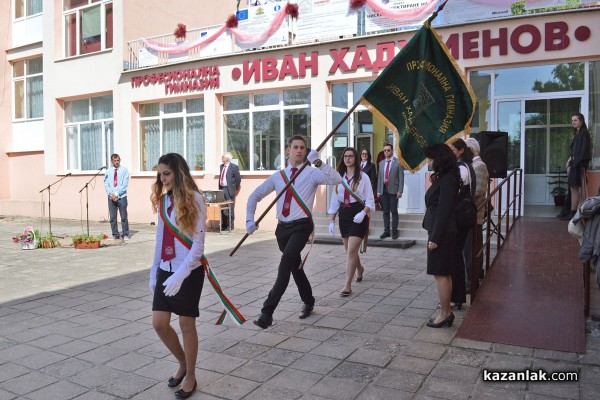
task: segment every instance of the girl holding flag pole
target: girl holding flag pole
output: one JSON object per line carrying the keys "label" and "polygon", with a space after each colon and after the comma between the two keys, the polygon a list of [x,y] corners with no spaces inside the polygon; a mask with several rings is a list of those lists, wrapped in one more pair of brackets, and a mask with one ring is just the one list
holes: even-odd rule
{"label": "girl holding flag pole", "polygon": [[[198,338],[195,320],[199,315],[199,303],[205,275],[201,261],[204,251],[206,220],[206,208],[203,196],[191,176],[186,162],[180,154],[170,153],[159,157],[157,179],[153,185],[151,199],[153,210],[159,213],[154,259],[150,275],[150,288],[154,294],[152,309],[152,324],[160,339],[178,361],[179,367],[168,380],[167,385],[172,388],[182,385],[175,393],[175,398],[182,399],[190,397],[196,389],[197,385],[195,374],[198,345]],[[179,315],[179,324],[182,332],[183,348],[176,332],[170,324],[171,313]]]}
{"label": "girl holding flag pole", "polygon": [[364,270],[358,254],[361,243],[365,240],[364,252],[366,249],[366,239],[368,233],[370,213],[375,211],[374,195],[369,177],[360,170],[360,161],[358,153],[355,148],[349,147],[344,150],[342,160],[338,163],[337,170],[342,177],[342,181],[333,192],[328,212],[331,216],[329,231],[333,236],[335,229],[335,218],[339,212],[339,227],[347,255],[346,270],[346,281],[340,295],[344,297],[348,296],[352,293],[351,284],[356,272],[356,282],[362,281]]}

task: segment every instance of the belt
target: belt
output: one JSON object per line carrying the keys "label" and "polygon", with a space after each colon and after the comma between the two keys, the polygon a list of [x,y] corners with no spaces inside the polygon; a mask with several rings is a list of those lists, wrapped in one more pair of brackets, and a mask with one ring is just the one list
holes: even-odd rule
{"label": "belt", "polygon": [[309,218],[302,218],[300,219],[299,219],[291,221],[279,221],[278,224],[286,227],[291,227],[297,225],[308,223],[312,220]]}

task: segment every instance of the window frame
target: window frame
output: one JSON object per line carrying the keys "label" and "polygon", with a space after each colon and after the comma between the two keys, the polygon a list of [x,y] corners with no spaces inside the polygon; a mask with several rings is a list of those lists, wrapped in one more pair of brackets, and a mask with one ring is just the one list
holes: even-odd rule
{"label": "window frame", "polygon": [[[44,109],[43,104],[44,100],[43,93],[43,58],[42,54],[37,56],[31,57],[25,59],[15,60],[11,62],[12,78],[12,118],[13,122],[31,121],[43,119],[44,117]],[[42,91],[41,95],[42,99],[42,110],[40,116],[32,117],[28,117],[28,109],[30,101],[30,94],[28,91],[28,80],[41,77]],[[23,88],[22,117],[17,117],[16,113],[18,108],[16,99],[17,87],[16,88],[18,82],[22,82]],[[42,71],[38,73],[30,74],[28,72],[29,66],[29,62],[35,59],[41,59]],[[23,62],[23,75],[19,76],[15,76],[15,64],[20,62]]]}
{"label": "window frame", "polygon": [[[138,122],[137,120],[138,135],[139,165],[138,165],[140,173],[145,173],[152,172],[152,167],[146,167],[145,162],[154,163],[159,160],[145,160],[143,155],[144,151],[143,147],[144,143],[142,124],[147,121],[158,121],[159,127],[159,154],[165,154],[164,145],[164,121],[177,119],[181,118],[182,122],[183,142],[183,153],[182,155],[188,164],[191,173],[198,173],[203,174],[206,160],[206,143],[207,139],[206,126],[205,96],[195,96],[179,99],[167,99],[138,103],[137,108]],[[188,119],[202,116],[204,125],[203,130],[203,138],[202,161],[188,159]],[[143,105],[158,104],[158,115],[145,116],[145,117],[140,116],[140,110]],[[202,100],[202,111],[188,111],[188,100]],[[181,111],[169,111],[165,112],[165,106],[174,104],[181,103]],[[195,170],[195,166],[200,163],[203,170]]]}
{"label": "window frame", "polygon": [[[63,101],[63,126],[65,163],[64,167],[67,172],[86,173],[96,171],[97,167],[90,169],[82,169],[82,154],[81,143],[82,125],[90,125],[99,123],[102,125],[101,142],[102,154],[100,163],[105,166],[110,165],[110,157],[114,150],[114,129],[115,125],[114,114],[114,94],[107,94],[87,97],[67,100]],[[68,103],[87,99],[88,119],[79,121],[67,122],[67,114],[66,109]],[[106,96],[111,96],[111,117],[94,119],[92,104],[92,99]],[[76,127],[77,141],[77,149],[76,168],[70,167],[69,148],[69,128]],[[109,123],[112,128],[112,132],[108,126]]]}
{"label": "window frame", "polygon": [[[113,4],[114,0],[87,0],[87,4],[82,5],[70,8],[66,5],[67,0],[63,0],[62,21],[63,54],[64,58],[71,58],[100,52],[114,48],[114,23],[110,23],[111,32],[107,32],[108,28],[107,14],[107,8],[110,7],[114,16],[114,9]],[[82,13],[97,7],[99,8],[100,27],[99,25],[100,46],[98,50],[83,51],[84,41],[81,36],[82,32]],[[74,25],[75,33],[73,38],[71,32],[71,28],[67,22],[68,16],[74,16],[75,20]],[[73,40],[75,48],[74,54],[71,54],[71,48],[69,44]],[[111,45],[107,46],[109,34],[111,38]],[[98,42],[91,42],[92,45]]]}
{"label": "window frame", "polygon": [[[24,20],[32,17],[37,16],[43,13],[43,0],[40,0],[41,4],[41,8],[40,11],[32,14],[30,14],[31,5],[29,0],[12,0],[12,9],[13,11],[12,16],[14,22]],[[23,1],[24,5],[24,13],[21,17],[16,15],[17,9],[17,2]]]}
{"label": "window frame", "polygon": [[[270,173],[279,169],[284,161],[285,157],[280,157],[280,167],[276,169],[272,167],[275,160],[260,161],[258,169],[254,158],[255,152],[254,115],[255,113],[279,111],[279,141],[280,143],[279,154],[284,154],[289,135],[286,134],[285,126],[286,122],[286,111],[301,110],[305,110],[308,117],[307,136],[306,134],[307,146],[310,146],[312,138],[312,120],[311,97],[312,90],[310,86],[288,88],[279,90],[268,90],[256,92],[239,93],[223,96],[223,100],[221,108],[223,128],[221,139],[224,147],[223,152],[231,151],[227,136],[227,116],[238,114],[248,114],[248,151],[250,159],[248,160],[249,168],[243,168],[240,165],[240,172],[251,174],[251,173],[258,174]],[[307,102],[301,104],[285,105],[284,94],[295,90],[308,90]],[[240,108],[233,110],[225,110],[226,97],[241,96],[239,95],[248,96],[248,108]],[[255,97],[270,95],[278,93],[278,100],[277,104],[263,105],[256,105]]]}

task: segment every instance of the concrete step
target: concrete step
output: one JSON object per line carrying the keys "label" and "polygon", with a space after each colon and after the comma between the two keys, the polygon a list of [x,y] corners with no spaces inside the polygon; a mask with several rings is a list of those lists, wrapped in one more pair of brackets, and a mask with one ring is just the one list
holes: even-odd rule
{"label": "concrete step", "polygon": [[[427,240],[427,232],[421,227],[423,214],[405,214],[399,213],[399,240],[408,242],[415,241],[416,243],[425,244]],[[329,223],[331,219],[326,213],[322,212],[321,213],[315,212],[313,216],[315,224],[315,240],[319,240],[322,244],[331,240],[335,241],[340,235],[337,220],[336,223],[336,232],[333,239],[329,233]],[[380,239],[379,236],[384,232],[383,214],[381,211],[377,211],[372,214],[370,224],[369,245],[378,246],[377,242],[392,242],[392,238]],[[397,245],[391,245],[391,247],[402,247]]]}

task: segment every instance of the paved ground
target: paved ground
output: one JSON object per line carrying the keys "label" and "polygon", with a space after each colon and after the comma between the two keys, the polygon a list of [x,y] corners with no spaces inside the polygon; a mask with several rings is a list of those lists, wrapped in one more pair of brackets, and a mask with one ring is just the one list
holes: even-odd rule
{"label": "paved ground", "polygon": [[[353,286],[354,293],[346,299],[339,296],[344,276],[344,253],[341,246],[315,245],[306,267],[317,301],[314,314],[304,321],[296,318],[301,305],[293,282],[276,312],[274,326],[262,332],[250,322],[237,328],[228,320],[224,326],[213,325],[220,311],[215,294],[207,283],[204,287],[198,324],[201,342],[197,370],[199,391],[193,399],[395,399],[595,399],[600,398],[600,333],[591,322],[586,354],[566,353],[457,339],[453,336],[469,308],[458,311],[454,327],[435,330],[424,325],[438,305],[432,278],[425,274],[425,249],[421,244],[407,249],[371,248],[362,260],[366,268],[364,281]],[[0,399],[174,399],[165,382],[177,366],[155,334],[150,323],[151,296],[148,287],[148,275],[154,244],[155,226],[133,224],[130,242],[107,242],[108,246],[97,250],[76,250],[71,247],[25,251],[9,240],[29,222],[39,226],[40,222],[6,217],[0,220]],[[258,232],[245,242],[233,258],[228,253],[243,235],[210,233],[207,238],[207,256],[227,294],[250,321],[257,315],[274,279],[279,256],[273,234]],[[499,370],[544,369],[548,371],[579,371],[579,382],[564,383],[514,382],[492,383],[482,381],[483,368]],[[80,221],[52,220],[53,233],[67,235],[83,231]],[[110,233],[109,224],[91,223],[90,233]],[[594,311],[600,308],[598,289],[592,286]]]}

